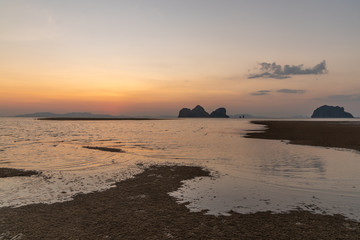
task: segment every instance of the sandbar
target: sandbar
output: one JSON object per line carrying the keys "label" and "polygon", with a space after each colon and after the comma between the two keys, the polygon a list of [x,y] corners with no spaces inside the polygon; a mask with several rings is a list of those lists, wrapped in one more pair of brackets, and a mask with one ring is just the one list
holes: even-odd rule
{"label": "sandbar", "polygon": [[308,145],[317,146],[337,148],[345,148],[360,151],[360,121],[251,121],[251,123],[264,125],[267,127],[262,131],[249,131],[245,137],[252,138],[268,139],[287,140],[292,144]]}

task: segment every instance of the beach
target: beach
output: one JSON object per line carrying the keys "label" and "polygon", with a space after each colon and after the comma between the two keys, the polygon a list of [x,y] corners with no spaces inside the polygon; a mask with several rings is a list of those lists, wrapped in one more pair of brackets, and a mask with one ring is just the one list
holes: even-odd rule
{"label": "beach", "polygon": [[304,211],[293,211],[282,214],[274,214],[270,212],[260,212],[252,214],[241,214],[232,212],[230,216],[220,216],[206,215],[206,212],[190,212],[184,204],[178,204],[175,199],[169,196],[168,192],[174,191],[181,186],[183,180],[198,177],[208,177],[210,173],[198,167],[176,166],[152,166],[134,177],[117,183],[116,187],[105,191],[78,195],[71,201],[52,204],[37,204],[14,208],[0,208],[0,239],[7,239],[359,239],[360,233],[360,223],[344,219],[341,215],[324,215],[314,214]]}
{"label": "beach", "polygon": [[[33,159],[37,156],[27,150],[28,143],[32,142],[31,149],[49,150],[48,154],[38,159],[57,159],[50,156],[61,157],[58,165],[51,165],[47,171],[45,167],[48,162],[41,163],[32,171],[2,168],[5,179],[10,179],[14,176],[20,176],[19,180],[27,178],[42,184],[36,187],[47,189],[53,185],[62,186],[52,190],[54,195],[70,194],[72,188],[87,182],[78,177],[70,178],[57,172],[75,171],[61,168],[63,163],[73,163],[73,157],[63,161],[65,154],[70,152],[80,160],[91,155],[95,161],[106,157],[111,171],[133,161],[134,156],[147,159],[155,153],[158,159],[168,148],[169,154],[164,156],[165,161],[174,157],[191,156],[189,152],[194,144],[204,142],[193,149],[193,154],[198,160],[187,164],[183,161],[175,164],[164,164],[160,161],[153,165],[139,165],[142,171],[130,178],[115,182],[113,187],[84,194],[81,189],[72,198],[66,201],[49,204],[40,203],[32,204],[27,203],[18,207],[0,207],[0,239],[360,239],[360,222],[344,216],[338,209],[337,213],[323,211],[317,212],[318,206],[313,204],[327,201],[315,192],[310,195],[311,200],[306,205],[274,212],[266,210],[255,211],[250,207],[243,207],[254,212],[244,213],[230,210],[227,215],[211,214],[209,210],[188,208],[189,202],[184,202],[180,191],[179,199],[168,194],[181,188],[188,183],[183,181],[197,179],[197,183],[211,179],[222,179],[228,175],[214,176],[210,169],[219,165],[219,172],[227,162],[220,161],[224,155],[223,149],[232,149],[234,152],[226,157],[236,160],[241,153],[251,150],[249,155],[257,153],[260,146],[267,152],[275,146],[290,150],[292,146],[276,141],[279,145],[266,145],[267,141],[246,138],[233,134],[233,129],[241,123],[247,130],[247,137],[266,139],[288,140],[292,143],[299,144],[357,149],[351,141],[340,142],[339,138],[356,140],[356,132],[359,128],[356,122],[258,121],[252,123],[266,125],[265,133],[261,130],[251,131],[259,126],[233,120],[227,121],[188,121],[153,122],[148,121],[137,123],[128,122],[121,125],[87,122],[81,125],[76,125],[80,130],[75,129],[72,122],[57,123],[52,121],[48,128],[71,129],[73,136],[66,134],[59,139],[58,130],[51,132],[57,140],[56,145],[52,139],[41,142],[21,141],[23,131],[19,131],[19,137],[15,139],[19,145],[14,152],[25,148],[24,152]],[[314,159],[299,168],[303,161],[313,155],[305,155],[294,162],[279,162],[291,170],[295,180],[308,179],[299,174],[310,174],[317,182],[319,176],[324,176],[325,166],[329,172],[329,163],[325,165],[318,159]],[[236,196],[264,206],[277,205],[276,199],[267,200],[263,197],[253,198],[245,185],[237,185],[228,191],[237,190]],[[100,126],[103,134],[109,131],[109,134],[88,142],[94,131],[87,132],[80,141],[77,133]],[[121,129],[138,129],[142,142],[126,139]],[[280,171],[271,173],[271,177],[289,183],[292,178]],[[159,145],[163,139],[169,140],[177,131],[182,134],[179,139],[172,140],[172,145]],[[300,185],[287,185],[284,194],[288,195],[299,186],[306,186],[307,182]],[[248,180],[239,178],[245,171],[235,173],[229,180],[242,182]],[[257,166],[263,166],[262,162],[253,168],[257,176],[267,177],[270,171],[258,172]],[[256,196],[267,188],[276,190],[277,182],[255,191]],[[47,129],[37,121],[28,121],[23,127],[36,126]],[[218,154],[215,166],[206,162],[213,154]],[[248,175],[254,186],[263,186],[252,175]],[[223,128],[231,123],[232,125],[228,132],[218,132],[219,126]],[[294,154],[286,155],[280,154],[272,158],[293,158]],[[205,193],[204,197],[220,199],[220,195]],[[145,145],[143,139],[151,139],[153,138],[152,145]],[[184,138],[193,141],[187,146],[183,145]],[[94,171],[99,177],[108,170]],[[302,153],[307,150],[302,146],[296,152]],[[246,145],[239,152],[235,151],[241,144]],[[260,154],[252,158],[252,161],[264,156]],[[250,165],[247,161],[238,171]],[[116,162],[129,157],[129,162]],[[27,190],[16,186],[20,193]],[[176,149],[182,150],[177,155],[173,155]],[[314,138],[325,140],[313,143]],[[10,149],[5,149],[3,153],[11,153]],[[300,191],[299,195],[304,195],[307,191]],[[117,128],[120,133],[111,133]],[[290,169],[289,163],[297,167]],[[20,161],[22,155],[8,155],[17,156]],[[121,144],[116,136],[121,136]],[[265,155],[263,159],[268,159],[270,155]],[[330,190],[329,194],[339,194]],[[247,200],[238,203],[245,205]],[[209,168],[196,165],[213,166]],[[79,172],[88,171],[86,167]],[[158,131],[159,137],[153,137]],[[222,141],[215,141],[221,136]],[[271,178],[266,178],[266,185]],[[201,157],[205,160],[200,164]],[[251,146],[257,147],[252,151]],[[349,189],[354,189],[350,184]]]}

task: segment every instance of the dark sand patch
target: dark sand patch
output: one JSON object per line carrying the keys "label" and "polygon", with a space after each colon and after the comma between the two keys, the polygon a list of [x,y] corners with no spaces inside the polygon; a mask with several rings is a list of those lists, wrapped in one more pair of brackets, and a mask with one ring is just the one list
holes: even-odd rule
{"label": "dark sand patch", "polygon": [[328,147],[345,148],[360,151],[360,122],[345,122],[337,121],[339,122],[319,121],[251,121],[251,123],[265,125],[266,129],[263,131],[252,131],[247,133],[245,137],[252,138],[269,139],[288,140],[293,144],[308,145]]}
{"label": "dark sand patch", "polygon": [[126,152],[121,149],[116,148],[104,147],[88,146],[83,146],[83,148],[85,148],[95,150],[105,151],[112,152],[123,152],[121,153]]}
{"label": "dark sand patch", "polygon": [[25,170],[10,168],[0,168],[0,178],[12,177],[21,176],[30,176],[39,174],[39,172],[30,170]]}
{"label": "dark sand patch", "polygon": [[29,205],[17,208],[0,208],[0,236],[6,236],[2,239],[9,239],[21,233],[22,239],[274,239],[278,240],[285,239],[359,239],[360,233],[360,223],[350,221],[339,215],[334,216],[313,214],[305,211],[295,211],[285,214],[273,214],[269,212],[263,212],[252,214],[242,214],[234,213],[230,216],[220,216],[206,215],[202,212],[194,213],[190,212],[184,204],[177,204],[174,198],[170,197],[168,193],[176,190],[182,185],[181,181],[199,176],[206,176],[210,174],[198,167],[174,166],[153,166],[133,178],[117,183],[115,188],[104,191],[78,195],[72,201],[48,205],[44,204]]}

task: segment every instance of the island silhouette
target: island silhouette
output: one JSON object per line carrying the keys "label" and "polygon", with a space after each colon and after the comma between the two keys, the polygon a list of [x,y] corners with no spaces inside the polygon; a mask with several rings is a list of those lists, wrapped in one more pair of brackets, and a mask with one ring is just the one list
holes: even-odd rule
{"label": "island silhouette", "polygon": [[217,109],[210,114],[207,112],[205,110],[202,106],[198,105],[196,107],[190,110],[189,108],[182,108],[179,112],[178,118],[229,118],[228,114],[227,116],[226,113],[226,109],[223,107]]}
{"label": "island silhouette", "polygon": [[353,115],[350,113],[344,111],[344,107],[324,105],[320,107],[316,109],[315,109],[311,117],[312,118],[353,118]]}

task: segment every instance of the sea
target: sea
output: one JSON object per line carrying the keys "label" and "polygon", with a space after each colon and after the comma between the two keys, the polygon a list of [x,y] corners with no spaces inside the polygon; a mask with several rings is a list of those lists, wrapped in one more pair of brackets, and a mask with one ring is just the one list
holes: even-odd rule
{"label": "sea", "polygon": [[[185,203],[191,211],[206,211],[206,214],[229,215],[231,211],[242,213],[251,213],[261,211],[269,211],[280,213],[301,209],[322,214],[340,214],[350,219],[360,221],[360,153],[352,150],[309,146],[293,145],[286,141],[243,138],[249,130],[262,130],[265,126],[252,124],[249,119],[179,119],[157,120],[87,121],[47,121],[28,118],[0,118],[0,167],[42,171],[39,176],[0,178],[0,207],[17,207],[30,204],[69,201],[77,194],[110,189],[116,182],[132,177],[153,164],[200,166],[211,171],[211,177],[200,177],[185,181],[181,188],[169,194],[177,199],[178,203]],[[118,152],[102,151],[106,148],[123,150]]]}

